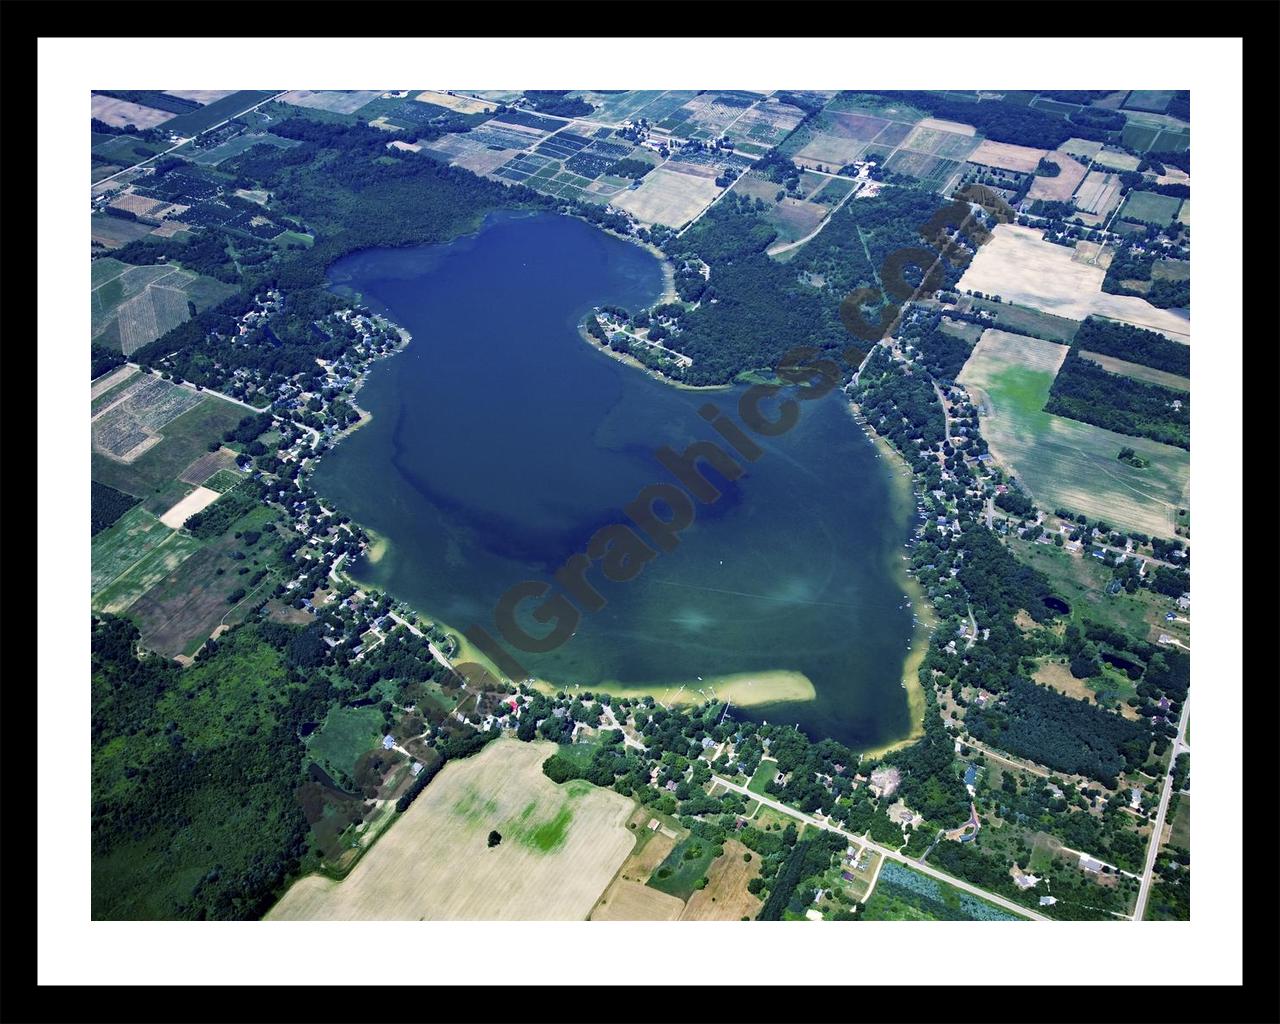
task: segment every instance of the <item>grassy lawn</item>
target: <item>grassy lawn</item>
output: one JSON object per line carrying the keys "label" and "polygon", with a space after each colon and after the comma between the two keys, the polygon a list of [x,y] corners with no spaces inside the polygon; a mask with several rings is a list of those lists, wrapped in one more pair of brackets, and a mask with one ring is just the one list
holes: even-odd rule
{"label": "grassy lawn", "polygon": [[777,762],[770,759],[763,759],[759,765],[747,787],[751,792],[764,795],[767,783],[773,778],[777,771]]}
{"label": "grassy lawn", "polygon": [[322,726],[308,737],[307,745],[311,756],[334,778],[340,771],[350,776],[360,755],[376,747],[381,742],[383,714],[376,706],[356,708],[335,708],[330,711]]}
{"label": "grassy lawn", "polygon": [[1177,796],[1178,804],[1171,825],[1170,844],[1190,850],[1190,795]]}

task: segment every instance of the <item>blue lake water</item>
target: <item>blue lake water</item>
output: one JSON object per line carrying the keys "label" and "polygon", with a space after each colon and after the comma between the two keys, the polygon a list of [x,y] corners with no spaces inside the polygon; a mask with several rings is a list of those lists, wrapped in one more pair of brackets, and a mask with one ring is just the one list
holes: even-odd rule
{"label": "blue lake water", "polygon": [[[330,269],[333,286],[350,289],[412,332],[411,345],[373,368],[357,400],[374,418],[322,459],[313,480],[319,494],[389,542],[382,558],[353,565],[353,573],[461,631],[476,622],[498,636],[492,612],[504,590],[523,579],[546,580],[603,525],[628,522],[621,510],[648,484],[675,481],[653,454],[665,443],[680,451],[696,439],[721,440],[697,412],[709,400],[737,419],[738,389],[682,391],[593,350],[575,329],[593,305],[647,306],[662,292],[660,264],[650,253],[574,219],[547,214],[491,216],[479,232],[442,246],[370,251],[347,257]],[[813,682],[818,699],[757,707],[739,713],[789,724],[863,748],[905,735],[909,719],[900,677],[913,626],[898,574],[909,509],[894,499],[890,473],[837,394],[803,404],[799,425],[778,439],[752,437],[765,451],[735,483],[712,477],[725,496],[698,510],[675,550],[652,559],[634,580],[613,583],[589,573],[608,605],[582,618],[573,637],[549,654],[514,653],[537,676],[564,684],[701,685],[696,678],[784,669],[801,672]]]}

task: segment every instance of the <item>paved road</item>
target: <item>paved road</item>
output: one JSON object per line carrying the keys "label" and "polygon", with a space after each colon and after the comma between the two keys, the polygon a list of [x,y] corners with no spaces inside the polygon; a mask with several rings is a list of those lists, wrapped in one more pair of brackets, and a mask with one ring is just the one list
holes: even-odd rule
{"label": "paved road", "polygon": [[1018,915],[1041,921],[1051,920],[1044,916],[998,895],[979,888],[893,850],[879,845],[865,837],[855,835],[829,822],[822,821],[788,806],[765,795],[756,793],[723,777],[713,773],[713,778],[726,787],[810,825],[840,834],[852,843],[862,845],[881,854],[885,858],[894,860],[995,904]]}
{"label": "paved road", "polygon": [[1184,739],[1188,721],[1189,695],[1183,704],[1176,740],[1173,744],[1168,769],[1165,776],[1161,797],[1153,830],[1150,837],[1147,858],[1133,915],[1133,920],[1138,921],[1142,920],[1150,889],[1156,857],[1158,852],[1166,814],[1172,791],[1172,775],[1177,756],[1184,750]]}

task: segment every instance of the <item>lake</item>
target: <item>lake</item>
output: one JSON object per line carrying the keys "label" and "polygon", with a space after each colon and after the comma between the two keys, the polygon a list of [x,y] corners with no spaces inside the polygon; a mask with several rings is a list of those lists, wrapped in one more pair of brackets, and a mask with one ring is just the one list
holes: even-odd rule
{"label": "lake", "polygon": [[[553,572],[602,525],[628,522],[621,510],[648,484],[675,481],[655,457],[657,448],[719,438],[697,412],[709,400],[737,419],[738,388],[711,391],[678,389],[609,357],[582,340],[576,327],[593,306],[611,304],[636,309],[652,304],[663,290],[660,264],[649,252],[570,217],[508,214],[491,216],[479,232],[442,246],[367,251],[342,259],[330,269],[332,286],[350,291],[412,332],[406,350],[373,366],[357,400],[373,419],[322,458],[312,481],[321,496],[386,541],[385,550],[350,567],[355,578],[381,588],[458,631],[478,622],[496,636],[494,606],[507,587],[526,579],[553,581]],[[790,725],[864,749],[904,736],[910,727],[901,670],[914,629],[900,574],[912,507],[838,393],[802,404],[800,422],[781,438],[754,438],[765,451],[733,484],[714,477],[725,496],[698,510],[674,551],[657,555],[634,580],[612,583],[589,574],[608,604],[583,618],[572,638],[549,654],[513,653],[541,679],[616,692],[639,686],[654,692],[719,685],[750,706],[733,713]],[[812,687],[814,699],[754,704],[780,671]]]}

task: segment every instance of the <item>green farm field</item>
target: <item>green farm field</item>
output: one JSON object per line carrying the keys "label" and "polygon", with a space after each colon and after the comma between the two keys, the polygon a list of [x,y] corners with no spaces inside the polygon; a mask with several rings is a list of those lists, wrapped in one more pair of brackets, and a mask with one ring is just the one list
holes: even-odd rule
{"label": "green farm field", "polygon": [[1150,192],[1132,191],[1128,195],[1119,215],[1123,219],[1161,226],[1169,224],[1178,215],[1183,199]]}
{"label": "green farm field", "polygon": [[196,458],[206,453],[209,442],[221,439],[225,431],[237,425],[246,412],[243,408],[207,394],[201,403],[163,426],[163,439],[130,464],[120,463],[96,451],[92,457],[92,476],[100,482],[144,499],[167,486]]}
{"label": "green farm field", "polygon": [[91,580],[92,606],[95,611],[117,613],[124,611],[152,585],[187,559],[201,546],[199,541],[170,529],[143,508],[135,507],[109,528],[94,538],[91,549]]}
{"label": "green farm field", "polygon": [[1005,302],[997,303],[984,299],[972,298],[970,309],[990,312],[995,318],[996,324],[1001,330],[1065,344],[1073,339],[1080,325],[1080,321]]}
{"label": "green farm field", "polygon": [[[1050,388],[1067,351],[1066,347],[993,329],[986,331],[959,375],[978,405],[982,432],[996,458],[1007,467],[1043,506],[1061,506],[1154,536],[1173,537],[1178,508],[1189,507],[1189,452],[1178,448],[1128,436],[1043,412]],[[1115,458],[1123,447],[1131,447],[1150,464],[1140,471]]]}

